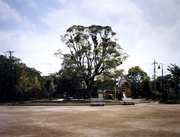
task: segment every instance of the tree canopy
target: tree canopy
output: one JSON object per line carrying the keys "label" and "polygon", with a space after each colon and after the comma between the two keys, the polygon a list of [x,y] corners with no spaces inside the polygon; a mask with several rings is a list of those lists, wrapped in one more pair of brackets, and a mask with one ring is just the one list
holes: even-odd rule
{"label": "tree canopy", "polygon": [[141,81],[147,77],[147,73],[142,70],[139,66],[137,66],[130,68],[128,71],[128,78],[132,81],[143,82]]}
{"label": "tree canopy", "polygon": [[142,70],[139,66],[137,66],[130,68],[128,71],[128,76],[127,74],[129,81],[130,79],[132,94],[134,97],[143,96],[150,96],[151,88],[150,82],[150,78],[146,75],[148,74]]}
{"label": "tree canopy", "polygon": [[29,97],[27,98],[31,98],[35,95],[31,94],[31,95],[27,92],[30,91],[33,93],[37,91],[41,91],[42,83],[43,79],[40,74],[40,72],[33,68],[30,68],[25,65],[27,64],[22,63],[20,59],[13,56],[7,57],[3,55],[0,55],[0,97],[0,102],[13,101],[19,100],[21,95],[22,97],[22,93],[25,94],[29,94]]}
{"label": "tree canopy", "polygon": [[90,97],[91,95],[92,87],[94,83],[94,79],[99,75],[106,71],[110,71],[110,70],[114,69],[123,63],[123,61],[127,58],[127,54],[123,52],[123,50],[119,44],[118,44],[116,39],[115,37],[116,33],[114,32],[110,26],[106,26],[94,25],[88,27],[77,25],[75,25],[66,30],[66,34],[62,35],[61,34],[61,39],[69,49],[69,53],[64,54],[59,50],[56,54],[60,54],[63,59],[63,61],[62,65],[64,68],[68,68],[76,72],[76,75],[81,78],[86,82],[87,89],[89,94]]}
{"label": "tree canopy", "polygon": [[16,89],[17,91],[22,93],[23,96],[25,92],[29,92],[32,88],[32,85],[30,80],[29,77],[28,77],[26,72],[24,71],[26,70],[23,70],[19,79],[18,80],[17,84],[16,85]]}

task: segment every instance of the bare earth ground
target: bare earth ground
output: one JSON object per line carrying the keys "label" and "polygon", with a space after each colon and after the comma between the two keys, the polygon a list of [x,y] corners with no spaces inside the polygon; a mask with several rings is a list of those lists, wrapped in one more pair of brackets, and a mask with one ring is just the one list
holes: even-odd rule
{"label": "bare earth ground", "polygon": [[9,137],[13,136],[22,137],[57,137],[61,136],[70,137],[77,137],[81,136],[86,137],[100,136],[107,137],[111,136],[120,137],[180,137],[180,105],[167,105],[159,104],[148,103],[144,104],[129,105],[106,106],[102,107],[78,106],[0,106],[0,137]]}

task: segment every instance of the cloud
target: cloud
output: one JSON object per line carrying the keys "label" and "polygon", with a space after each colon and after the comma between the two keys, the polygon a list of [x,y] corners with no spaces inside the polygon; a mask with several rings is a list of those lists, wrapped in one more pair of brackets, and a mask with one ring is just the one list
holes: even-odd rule
{"label": "cloud", "polygon": [[136,48],[136,44],[141,42],[138,42],[144,39],[142,38],[149,39],[145,37],[153,37],[155,29],[153,28],[152,27],[150,23],[145,20],[144,15],[145,17],[143,10],[137,7],[133,2],[121,0],[121,1],[117,0],[113,0],[110,2],[107,0],[101,1],[97,1],[93,0],[89,1],[82,0],[80,1],[64,1],[63,4],[64,4],[62,9],[53,9],[48,13],[46,14],[45,18],[42,19],[42,23],[43,22],[49,26],[55,33],[60,34],[64,34],[67,28],[75,24],[85,25],[86,26],[94,24],[107,25],[111,26],[115,32],[117,32],[117,36],[119,40],[119,44],[120,43],[126,52],[131,51],[131,49]]}
{"label": "cloud", "polygon": [[[51,73],[59,70],[60,66],[60,60],[53,55],[53,54],[59,47],[59,35],[54,34],[50,32],[39,32],[34,25],[28,21],[26,15],[25,17],[16,10],[15,9],[10,7],[6,2],[0,1],[0,12],[0,16],[3,18],[0,18],[0,24],[4,24],[0,26],[0,41],[1,45],[0,50],[2,55],[5,52],[10,50],[15,51],[13,55],[18,58],[19,58],[30,67],[36,68],[36,69],[41,71],[45,74]],[[49,64],[51,64],[51,71],[49,65]]]}
{"label": "cloud", "polygon": [[81,1],[64,1],[63,4],[64,4],[62,9],[51,9],[42,20],[45,24],[46,24],[56,33],[62,34],[65,33],[66,29],[73,25],[78,24],[87,26],[90,25],[94,24],[107,25],[112,26],[113,30],[118,33],[120,37],[124,38],[133,42],[135,38],[148,32],[150,27],[150,26],[144,19],[144,14],[142,10],[138,8],[135,4],[129,1],[119,0],[112,0],[110,3],[108,0],[100,1],[93,0],[89,1],[83,0],[79,0]]}
{"label": "cloud", "polygon": [[33,1],[32,0],[28,0],[27,2],[28,4],[27,5],[32,8],[37,9],[38,8],[37,4]]}
{"label": "cloud", "polygon": [[120,45],[121,45],[125,52],[127,52],[130,56],[128,59],[120,68],[126,69],[126,71],[131,67],[138,65],[143,65],[149,63],[149,65],[145,65],[144,69],[151,72],[152,71],[146,68],[151,67],[151,63],[154,59],[150,53],[152,47],[151,42],[152,41],[151,37],[154,36],[154,31],[151,25],[145,20],[144,15],[145,17],[143,10],[137,7],[134,3],[130,1],[118,0],[112,0],[110,3],[108,0],[100,1],[92,0],[90,1],[82,0],[79,1],[63,1],[63,7],[65,8],[59,9],[52,9],[48,14],[47,12],[46,16],[41,20],[51,28],[51,30],[58,34],[64,34],[67,28],[75,24],[85,25],[86,26],[94,24],[107,25],[111,26],[116,33],[117,31],[117,37],[119,40]]}
{"label": "cloud", "polygon": [[178,0],[151,0],[155,7],[155,10],[157,10],[160,16],[165,17],[169,19],[173,19],[177,20],[175,19],[179,18],[180,14],[180,10],[179,9],[180,5],[180,1]]}
{"label": "cloud", "polygon": [[1,29],[5,30],[9,30],[13,29],[15,30],[20,28],[21,29],[33,29],[34,27],[34,25],[30,23],[26,17],[27,16],[22,16],[16,9],[11,7],[8,3],[4,2],[1,0],[0,1],[0,23],[1,27],[0,29],[3,30]]}
{"label": "cloud", "polygon": [[139,20],[143,20],[143,12],[132,3],[128,1],[125,1],[113,0],[110,2],[106,0],[102,1],[91,0],[91,1],[82,0],[78,1],[74,1],[70,0],[72,1],[67,1],[63,2],[64,5],[62,9],[52,9],[45,17],[45,18],[41,20],[53,29],[62,28],[62,26],[66,26],[70,27],[71,25],[78,24],[90,25],[92,24],[113,25],[113,26],[117,25],[126,24],[127,26],[133,22],[133,24],[139,24]]}
{"label": "cloud", "polygon": [[[0,41],[3,46],[4,47],[0,47],[0,50],[4,52],[10,50],[15,51],[14,54],[15,57],[19,58],[30,67],[35,68],[41,71],[45,74],[51,73],[59,70],[61,61],[56,57],[53,55],[55,51],[59,48],[59,38],[53,34],[49,33],[43,35],[37,32],[32,31],[28,30],[15,30],[17,31],[2,32],[1,30],[0,35]],[[50,67],[49,67],[51,64],[51,70]]]}
{"label": "cloud", "polygon": [[20,15],[19,15],[15,9],[13,9],[6,3],[1,0],[0,1],[0,22],[5,22],[10,21],[19,22],[17,23],[22,22]]}
{"label": "cloud", "polygon": [[[171,63],[175,63],[179,62],[180,48],[179,50],[180,24],[180,14],[179,10],[180,6],[178,0],[166,1],[162,0],[154,1],[156,0],[151,0],[149,5],[145,9],[136,2],[128,0],[88,0],[59,0],[56,6],[47,6],[50,4],[42,3],[44,9],[39,9],[41,3],[36,3],[38,2],[29,0],[26,2],[20,1],[21,6],[29,7],[26,12],[33,10],[32,14],[22,14],[20,9],[15,9],[12,5],[10,6],[4,1],[0,0],[0,23],[6,27],[0,27],[0,41],[3,47],[0,47],[1,50],[14,50],[18,57],[22,58],[23,62],[30,64],[38,64],[34,66],[44,72],[50,69],[50,64],[58,64],[56,70],[60,69],[60,60],[52,55],[59,47],[65,51],[66,51],[64,46],[60,41],[59,35],[63,35],[69,27],[73,25],[83,25],[88,26],[93,24],[108,25],[112,27],[113,31],[117,32],[118,42],[122,47],[130,56],[127,60],[121,67],[127,71],[129,68],[138,65],[151,76],[153,69],[152,63],[155,59],[159,62],[169,65]],[[46,64],[46,67],[42,65],[39,64]],[[13,29],[10,27],[15,26]],[[34,19],[33,16],[37,16]]]}

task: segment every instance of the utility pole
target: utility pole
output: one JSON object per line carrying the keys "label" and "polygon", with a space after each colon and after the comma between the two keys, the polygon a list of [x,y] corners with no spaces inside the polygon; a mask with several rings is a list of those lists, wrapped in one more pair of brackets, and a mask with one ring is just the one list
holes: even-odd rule
{"label": "utility pole", "polygon": [[10,55],[10,59],[12,59],[12,53],[16,52],[14,51],[5,51],[8,52]]}
{"label": "utility pole", "polygon": [[11,75],[10,73],[11,78],[10,83],[10,89],[12,92],[13,93],[9,92],[13,95],[12,97],[9,98],[13,99],[13,96],[14,96],[14,100],[16,103],[16,90],[15,86],[16,82],[16,69],[13,64],[12,58],[12,54],[16,51],[7,51],[5,52],[9,53],[10,63],[10,71]]}
{"label": "utility pole", "polygon": [[11,64],[13,64],[12,59],[12,53],[16,52],[14,51],[7,51],[5,52],[9,53],[10,57],[11,67],[11,72],[12,74],[12,69],[13,65]]}
{"label": "utility pole", "polygon": [[[163,101],[167,100],[166,99],[166,94],[164,92],[164,82],[163,78],[164,80],[163,71],[163,63],[159,63],[158,69],[162,69],[162,89],[163,97]],[[161,64],[161,68],[160,66]]]}
{"label": "utility pole", "polygon": [[154,58],[154,62],[151,64],[154,65],[154,91],[156,91],[156,64],[158,64],[155,60]]}

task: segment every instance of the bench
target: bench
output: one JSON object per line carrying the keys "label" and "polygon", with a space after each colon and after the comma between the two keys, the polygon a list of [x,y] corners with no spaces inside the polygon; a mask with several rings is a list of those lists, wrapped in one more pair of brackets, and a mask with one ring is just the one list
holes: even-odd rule
{"label": "bench", "polygon": [[125,102],[133,102],[132,98],[122,98],[122,101]]}
{"label": "bench", "polygon": [[126,105],[134,105],[134,103],[132,99],[133,98],[122,98],[123,104]]}
{"label": "bench", "polygon": [[99,105],[104,106],[104,98],[90,98],[91,106],[101,106]]}

